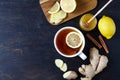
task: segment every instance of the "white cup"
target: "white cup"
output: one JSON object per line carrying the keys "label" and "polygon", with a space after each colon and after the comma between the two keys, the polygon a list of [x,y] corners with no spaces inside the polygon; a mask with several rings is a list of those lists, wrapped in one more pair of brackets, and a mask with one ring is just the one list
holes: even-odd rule
{"label": "white cup", "polygon": [[[55,48],[59,54],[65,57],[69,57],[68,58],[79,56],[82,60],[85,60],[87,57],[83,52],[85,45],[85,40],[84,36],[81,31],[76,28],[69,26],[65,27],[64,27],[57,31],[57,33],[55,35],[54,40],[54,44]],[[67,45],[65,41],[64,41],[66,37],[69,32],[73,32],[72,31],[79,33],[79,35],[82,37],[80,37],[82,41],[82,42],[81,46],[77,49],[76,53],[72,54],[66,53],[71,51],[70,50],[68,47],[69,47],[69,46],[66,48]]]}

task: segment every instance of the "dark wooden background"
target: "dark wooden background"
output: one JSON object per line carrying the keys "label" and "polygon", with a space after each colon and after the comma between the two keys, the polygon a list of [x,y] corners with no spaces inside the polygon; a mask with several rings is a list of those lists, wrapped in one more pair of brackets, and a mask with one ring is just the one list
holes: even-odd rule
{"label": "dark wooden background", "polygon": [[[68,70],[74,70],[78,72],[78,68],[83,63],[87,64],[89,63],[88,58],[86,61],[82,61],[79,57],[71,58],[65,58],[58,54],[54,47],[53,41],[55,33],[61,28],[65,26],[73,26],[79,29],[80,29],[78,24],[80,16],[58,26],[53,26],[48,23],[43,13],[38,0],[0,0],[0,80],[64,80],[62,77],[63,72],[62,72],[55,66],[54,61],[57,58],[63,59],[68,65]],[[97,16],[99,20],[104,14],[113,18],[116,24],[117,30],[115,35],[112,39],[108,40],[105,39],[105,41],[109,47],[110,53],[106,55],[104,51],[102,48],[100,51],[100,53],[105,55],[109,57],[109,63],[107,68],[102,72],[96,76],[93,80],[120,80],[120,53],[119,49],[120,45],[120,0],[114,0],[102,13]],[[90,13],[94,14],[109,0],[98,0],[98,4],[96,8],[93,10],[88,13]],[[84,51],[84,52],[87,56],[90,48],[94,46],[86,37],[86,45]],[[95,31],[89,32],[89,33],[95,37],[97,40],[98,38],[96,37],[100,34],[96,27]],[[85,36],[86,33],[84,32],[83,32]],[[78,73],[80,78],[81,75]]]}

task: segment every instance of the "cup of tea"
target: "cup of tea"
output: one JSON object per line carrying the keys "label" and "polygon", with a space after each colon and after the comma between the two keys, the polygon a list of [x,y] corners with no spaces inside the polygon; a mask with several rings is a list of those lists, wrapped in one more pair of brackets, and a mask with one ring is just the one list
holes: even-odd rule
{"label": "cup of tea", "polygon": [[84,36],[81,31],[76,28],[69,26],[65,27],[64,27],[57,31],[57,33],[55,35],[54,40],[54,44],[55,48],[59,54],[65,57],[69,57],[68,58],[79,56],[82,60],[85,60],[87,57],[83,52],[85,45],[85,40]]}

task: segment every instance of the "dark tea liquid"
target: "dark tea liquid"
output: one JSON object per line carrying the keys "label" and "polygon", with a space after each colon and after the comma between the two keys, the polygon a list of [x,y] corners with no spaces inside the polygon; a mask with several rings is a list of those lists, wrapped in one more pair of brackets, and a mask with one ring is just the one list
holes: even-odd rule
{"label": "dark tea liquid", "polygon": [[74,31],[75,32],[77,31],[70,29],[65,29],[61,31],[58,35],[56,39],[56,44],[60,52],[66,55],[71,55],[75,54],[79,51],[80,47],[78,48],[70,48],[66,43],[66,38],[67,34]]}

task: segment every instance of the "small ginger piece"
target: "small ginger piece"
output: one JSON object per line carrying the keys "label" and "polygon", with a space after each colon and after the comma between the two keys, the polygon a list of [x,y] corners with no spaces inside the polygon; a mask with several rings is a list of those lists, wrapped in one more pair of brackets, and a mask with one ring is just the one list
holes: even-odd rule
{"label": "small ginger piece", "polygon": [[59,59],[55,59],[55,64],[61,71],[66,72],[67,70],[67,64],[62,61],[64,60]]}
{"label": "small ginger piece", "polygon": [[77,73],[74,71],[67,71],[67,72],[63,74],[63,78],[68,80],[75,79],[78,77]]}
{"label": "small ginger piece", "polygon": [[62,67],[64,62],[62,61],[64,60],[59,59],[55,59],[55,65],[59,68],[61,68]]}
{"label": "small ginger piece", "polygon": [[90,51],[90,64],[88,65],[83,65],[80,67],[79,67],[78,71],[83,75],[86,77],[82,77],[81,80],[92,80],[92,79],[95,75],[99,73],[106,67],[107,67],[108,59],[106,56],[102,55],[100,55],[98,49],[94,48],[91,48]]}
{"label": "small ginger piece", "polygon": [[66,72],[67,70],[67,64],[65,62],[60,69],[61,71]]}
{"label": "small ginger piece", "polygon": [[64,20],[67,16],[67,13],[61,10],[56,13],[50,15],[50,23],[54,24],[55,25],[59,24],[62,20],[63,22],[63,18]]}

